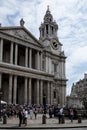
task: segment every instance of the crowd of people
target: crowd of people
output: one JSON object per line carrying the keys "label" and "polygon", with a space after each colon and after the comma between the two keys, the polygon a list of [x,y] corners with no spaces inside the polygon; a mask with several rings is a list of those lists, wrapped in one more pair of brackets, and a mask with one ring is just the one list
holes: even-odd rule
{"label": "crowd of people", "polygon": [[1,111],[1,115],[3,119],[4,115],[8,116],[7,117],[7,118],[18,117],[19,119],[19,125],[20,127],[22,123],[26,126],[27,125],[27,121],[28,115],[30,115],[30,119],[32,119],[34,116],[35,120],[37,117],[37,113],[43,113],[43,106],[36,107],[38,106],[34,105],[21,105],[15,104],[17,105],[13,104],[5,104],[7,105],[3,105]]}
{"label": "crowd of people", "polygon": [[[7,119],[8,118],[15,116],[19,118],[19,126],[21,126],[21,124],[24,124],[26,127],[27,123],[28,116],[29,114],[30,119],[37,119],[37,115],[38,113],[41,114],[46,113],[44,114],[48,113],[49,114],[49,118],[57,117],[59,121],[59,125],[61,122],[61,120],[64,114],[64,108],[59,108],[58,106],[50,105],[45,106],[45,109],[43,105],[38,105],[40,106],[34,105],[28,105],[24,104],[26,105],[10,104],[11,105],[7,104],[3,106],[2,109],[1,114],[2,112],[2,117],[5,115],[7,115]],[[72,123],[73,121],[74,113],[73,109],[69,109],[69,114],[71,121]]]}

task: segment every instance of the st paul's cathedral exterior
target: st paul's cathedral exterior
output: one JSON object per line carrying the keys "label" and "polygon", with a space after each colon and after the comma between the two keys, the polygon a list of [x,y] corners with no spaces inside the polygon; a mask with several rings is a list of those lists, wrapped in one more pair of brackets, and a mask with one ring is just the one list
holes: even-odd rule
{"label": "st paul's cathedral exterior", "polygon": [[57,34],[58,27],[57,23],[53,20],[53,17],[48,7],[42,23],[41,24],[39,28],[40,34],[39,40],[33,36],[24,26],[24,22],[22,18],[20,21],[20,26],[4,27],[0,26],[0,92],[1,90],[3,94],[2,96],[2,100],[3,100],[10,104],[12,103],[15,104],[38,104],[36,105],[44,104],[44,101],[46,104],[50,104],[52,105],[57,104],[61,106],[64,106],[66,102],[66,83],[67,81],[65,71],[66,56],[64,55],[64,51],[62,51],[62,45],[59,41]]}

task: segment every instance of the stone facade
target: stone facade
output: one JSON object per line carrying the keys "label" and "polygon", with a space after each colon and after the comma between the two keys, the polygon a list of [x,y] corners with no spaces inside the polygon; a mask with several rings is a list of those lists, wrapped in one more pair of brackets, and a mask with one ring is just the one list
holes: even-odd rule
{"label": "stone facade", "polygon": [[58,25],[53,21],[53,17],[48,6],[46,13],[44,17],[44,21],[41,25],[39,29],[40,31],[40,36],[39,40],[34,37],[24,26],[24,22],[22,18],[19,25],[21,26],[11,27],[0,27],[0,89],[1,89],[3,93],[2,100],[4,100],[9,103],[20,104],[28,103],[29,104],[37,104],[37,105],[46,103],[47,104],[60,104],[60,106],[64,106],[66,101],[66,83],[65,66],[65,62],[66,58],[63,51],[62,50],[62,45],[59,41],[57,35]]}
{"label": "stone facade", "polygon": [[76,93],[78,97],[82,98],[86,98],[87,100],[87,74],[84,74],[84,78],[82,79],[81,79],[75,83],[73,83],[71,91],[71,95],[74,93]]}
{"label": "stone facade", "polygon": [[80,97],[77,97],[77,95],[69,95],[71,96],[67,96],[66,99],[66,107],[69,108],[84,108],[83,104]]}
{"label": "stone facade", "polygon": [[[76,97],[74,96],[75,94],[80,101],[80,105],[79,103],[80,106],[81,102],[84,102],[87,103],[87,74],[84,74],[84,78],[82,79],[81,79],[75,83],[73,83],[71,91],[71,96]],[[84,104],[85,103],[83,103],[83,104]]]}

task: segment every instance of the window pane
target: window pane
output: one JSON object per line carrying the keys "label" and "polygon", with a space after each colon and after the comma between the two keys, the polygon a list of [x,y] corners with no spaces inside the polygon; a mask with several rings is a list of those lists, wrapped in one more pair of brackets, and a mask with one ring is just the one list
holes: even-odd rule
{"label": "window pane", "polygon": [[57,64],[54,64],[54,72],[57,72]]}

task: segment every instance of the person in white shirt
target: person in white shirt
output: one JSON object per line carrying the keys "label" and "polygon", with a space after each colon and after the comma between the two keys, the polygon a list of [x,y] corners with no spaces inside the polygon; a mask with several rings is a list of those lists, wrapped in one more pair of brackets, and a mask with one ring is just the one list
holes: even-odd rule
{"label": "person in white shirt", "polygon": [[30,108],[30,119],[32,119],[34,114],[33,110],[34,109]]}
{"label": "person in white shirt", "polygon": [[27,109],[25,109],[24,114],[24,122],[26,126],[27,124],[28,113]]}

